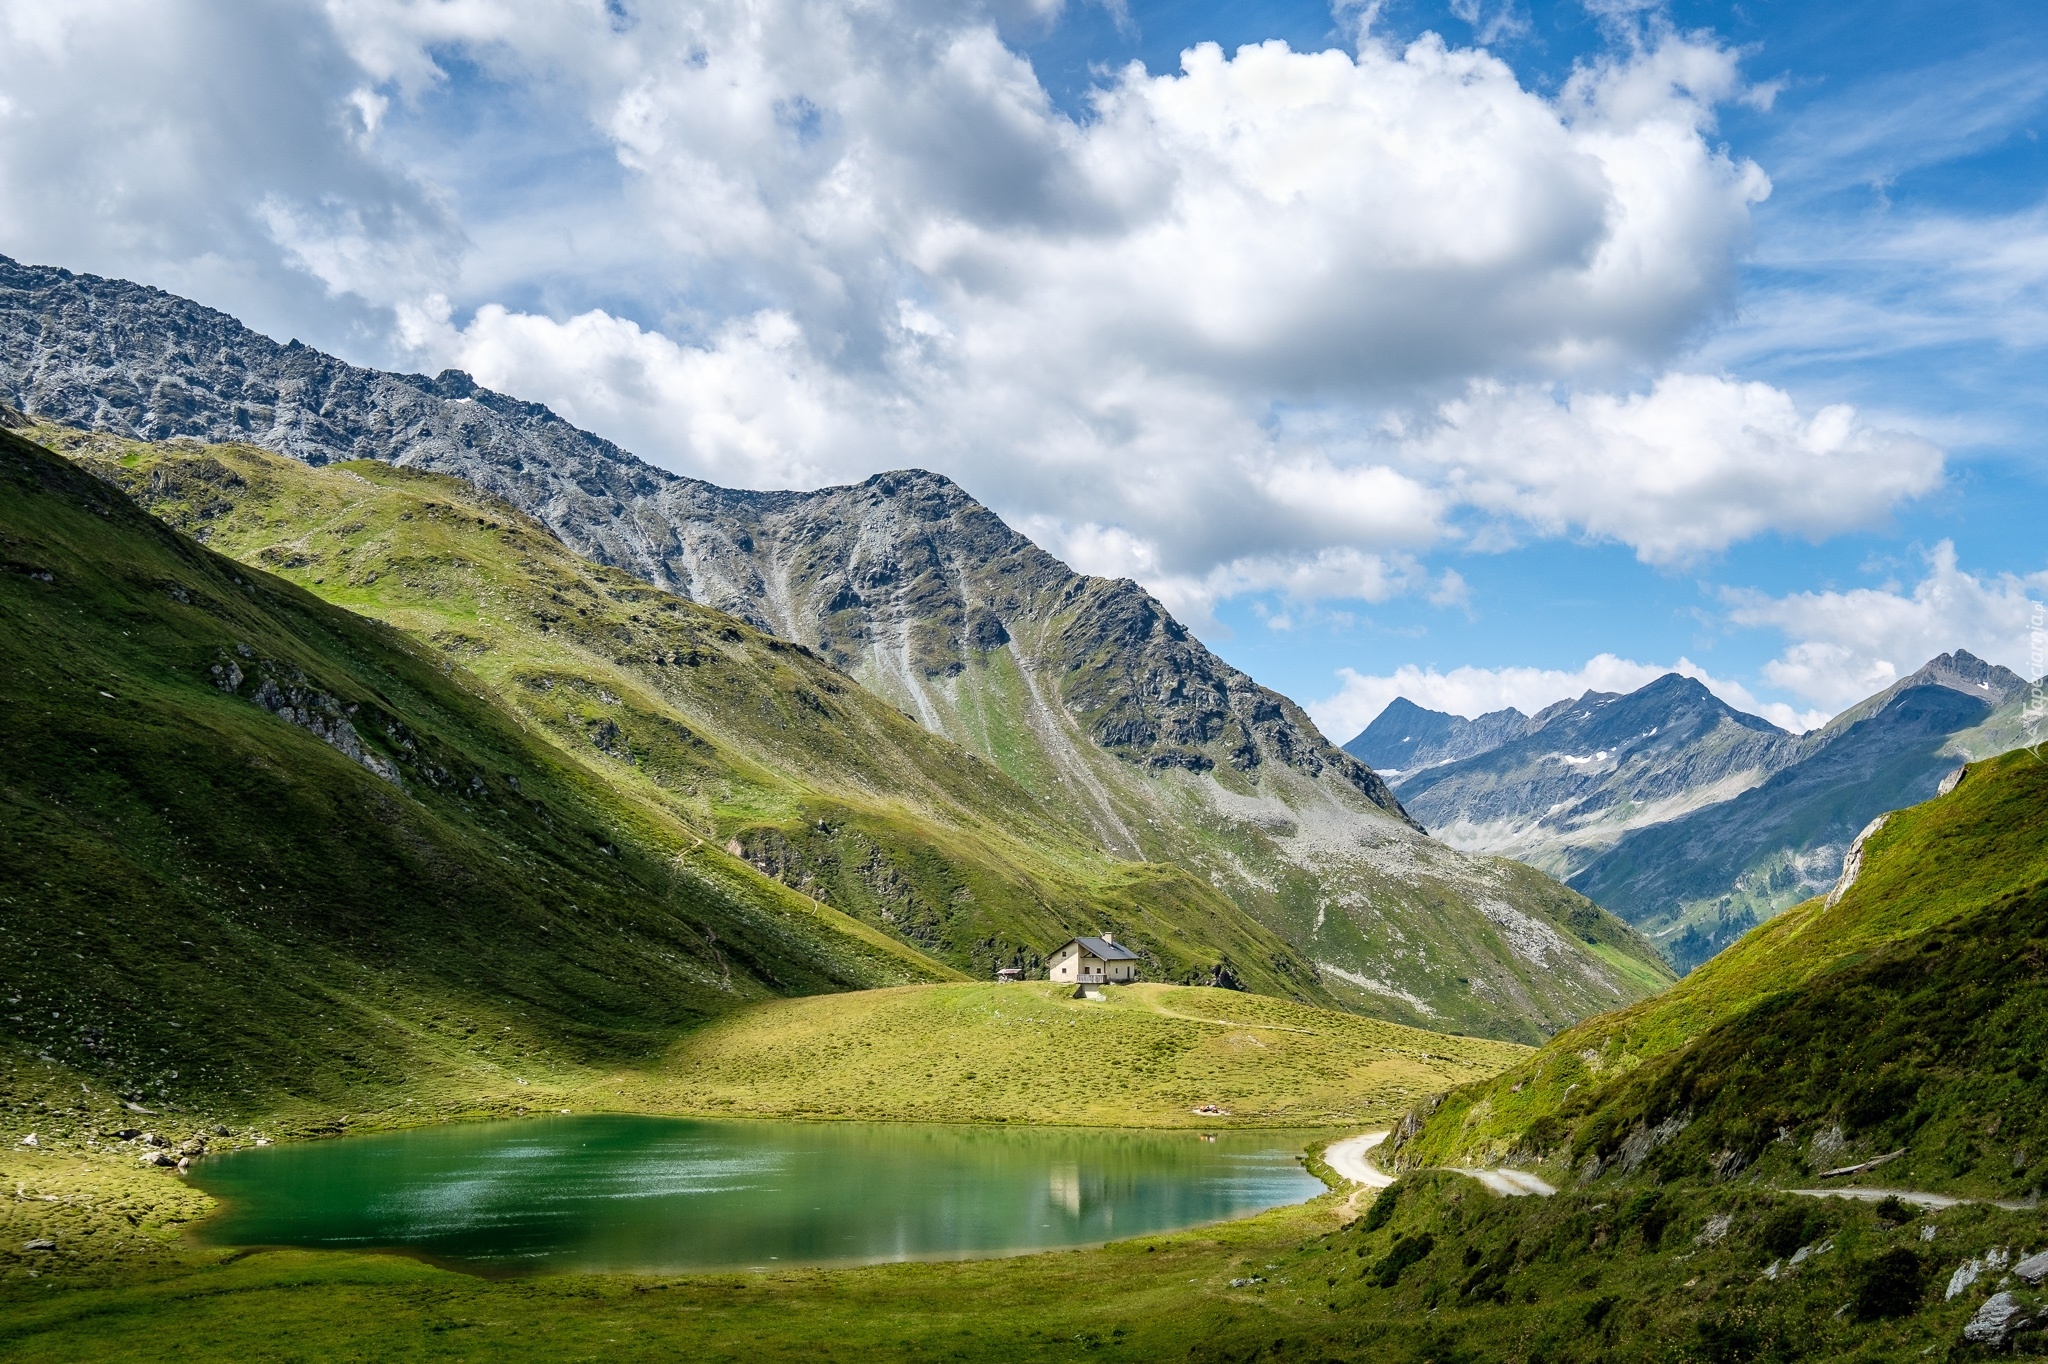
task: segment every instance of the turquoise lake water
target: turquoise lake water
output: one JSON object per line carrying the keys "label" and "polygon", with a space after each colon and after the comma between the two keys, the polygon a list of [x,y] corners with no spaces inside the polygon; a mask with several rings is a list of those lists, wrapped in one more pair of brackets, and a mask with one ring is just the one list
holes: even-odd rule
{"label": "turquoise lake water", "polygon": [[622,1115],[583,1115],[470,1124],[237,1152],[199,1162],[192,1181],[226,1204],[199,1232],[212,1244],[399,1249],[477,1273],[699,1270],[984,1257],[1087,1244],[1222,1220],[1313,1197],[1324,1187],[1298,1164],[1303,1139],[1288,1133],[1185,1133],[915,1125],[710,1121]]}

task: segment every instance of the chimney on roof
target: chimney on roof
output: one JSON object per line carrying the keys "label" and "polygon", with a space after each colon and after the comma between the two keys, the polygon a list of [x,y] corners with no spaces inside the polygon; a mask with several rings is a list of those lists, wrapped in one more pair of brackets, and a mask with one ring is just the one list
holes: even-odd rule
{"label": "chimney on roof", "polygon": [[1101,936],[1104,943],[1109,944],[1114,944],[1113,934],[1108,931],[1104,931]]}

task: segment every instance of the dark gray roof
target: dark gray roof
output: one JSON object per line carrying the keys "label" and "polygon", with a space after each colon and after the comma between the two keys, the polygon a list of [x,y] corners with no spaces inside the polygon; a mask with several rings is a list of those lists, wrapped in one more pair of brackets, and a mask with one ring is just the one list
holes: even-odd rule
{"label": "dark gray roof", "polygon": [[1074,939],[1084,950],[1097,958],[1105,961],[1140,960],[1139,955],[1121,946],[1098,937],[1082,936]]}

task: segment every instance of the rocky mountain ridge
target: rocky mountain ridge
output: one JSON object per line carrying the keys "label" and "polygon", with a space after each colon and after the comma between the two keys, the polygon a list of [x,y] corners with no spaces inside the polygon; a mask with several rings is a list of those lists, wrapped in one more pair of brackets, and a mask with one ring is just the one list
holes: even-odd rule
{"label": "rocky mountain ridge", "polygon": [[1343,746],[1344,750],[1372,767],[1384,777],[1409,776],[1422,769],[1485,753],[1530,732],[1532,720],[1515,707],[1483,714],[1475,719],[1426,709],[1398,696],[1363,730]]}
{"label": "rocky mountain ridge", "polygon": [[[2026,683],[2010,671],[1960,651],[1942,655],[1813,732],[1795,736],[1724,704],[1694,680],[1671,673],[1628,695],[1595,692],[1544,708],[1515,735],[1469,755],[1426,762],[1391,775],[1392,785],[1410,810],[1445,841],[1467,850],[1511,855],[1546,869],[1651,933],[1682,968],[1695,965],[1762,919],[1833,884],[1853,836],[1875,815],[1925,799],[1964,758],[1985,758],[2020,745]],[[1443,754],[1450,743],[1472,744],[1478,723],[1410,707],[1353,744],[1385,753],[1390,735],[1415,736],[1418,757]]]}
{"label": "rocky mountain ridge", "polygon": [[1179,864],[1212,883],[1316,963],[1338,998],[1391,1019],[1532,1039],[1589,1012],[1634,998],[1667,978],[1647,946],[1551,879],[1507,859],[1469,857],[1425,836],[1373,771],[1329,743],[1297,706],[1214,657],[1137,584],[1076,575],[941,476],[909,470],[817,492],[743,492],[668,474],[530,404],[485,390],[455,371],[431,379],[360,369],[298,344],[279,345],[215,311],[145,286],[0,261],[0,396],[39,418],[159,440],[244,441],[314,464],[366,457],[460,476],[539,519],[575,551],[810,646],[935,731],[987,758],[1026,789],[1086,825],[1119,856]]}
{"label": "rocky mountain ridge", "polygon": [[1628,694],[1593,692],[1543,709],[1519,735],[1477,754],[1399,775],[1397,781],[1420,818],[1453,846],[1519,857],[1567,879],[1630,829],[1668,821],[1698,807],[1734,797],[1796,758],[1797,740],[1773,725],[1727,706],[1696,680],[1673,673]]}

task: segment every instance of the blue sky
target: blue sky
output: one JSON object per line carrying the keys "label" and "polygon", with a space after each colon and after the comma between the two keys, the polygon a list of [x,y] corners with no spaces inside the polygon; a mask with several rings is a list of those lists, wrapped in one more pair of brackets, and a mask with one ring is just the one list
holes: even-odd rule
{"label": "blue sky", "polygon": [[[1784,724],[1809,725],[1950,647],[2035,672],[2034,601],[2048,594],[2048,464],[2041,360],[2048,337],[2048,19],[2020,4],[1555,3],[1099,4],[1035,0],[707,0],[659,6],[626,0],[289,0],[255,14],[227,0],[112,0],[83,10],[0,0],[0,21],[25,57],[0,73],[0,253],[160,284],[366,364],[470,370],[680,472],[747,487],[816,486],[911,464],[941,469],[1078,568],[1140,578],[1234,663],[1302,701],[1340,742],[1396,693],[1461,713],[1640,683],[1674,665]],[[192,70],[250,73],[190,100]]]}
{"label": "blue sky", "polygon": [[[1732,315],[1704,329],[1697,350],[1716,367],[1774,383],[1815,404],[1850,401],[1939,434],[1952,460],[1946,487],[1900,506],[1883,528],[1812,540],[1771,535],[1738,545],[1685,572],[1645,567],[1624,546],[1558,540],[1453,560],[1472,588],[1469,609],[1445,609],[1411,597],[1377,605],[1338,602],[1303,610],[1270,593],[1221,604],[1210,643],[1237,665],[1296,697],[1326,696],[1334,660],[1368,674],[1392,674],[1399,666],[1572,669],[1603,651],[1660,662],[1683,657],[1805,711],[1813,702],[1765,681],[1761,670],[1786,644],[1781,631],[1726,622],[1719,591],[1733,585],[1775,594],[1913,583],[1925,575],[1927,551],[1948,540],[1969,572],[2033,575],[2048,567],[2048,400],[2040,273],[2014,288],[2022,317],[2001,325],[1999,298],[1955,300],[1917,255],[1885,260],[1882,237],[1925,215],[1970,225],[2043,212],[2048,170],[2048,14],[2011,3],[1894,4],[1681,4],[1662,7],[1674,27],[1709,29],[1741,47],[1752,77],[1784,83],[1768,110],[1727,108],[1718,129],[1731,148],[1756,160],[1772,178]],[[1175,68],[1181,48],[1207,38],[1227,45],[1279,37],[1300,48],[1342,42],[1325,5],[1148,4],[1138,0],[1122,27],[1099,5],[1077,12],[1027,48],[1056,96],[1078,109],[1102,66],[1138,59],[1154,71]],[[1612,25],[1574,3],[1500,6],[1390,3],[1376,27],[1403,40],[1430,29],[1462,43],[1481,35],[1531,83],[1553,87],[1612,40]],[[1806,312],[1853,314],[1853,328],[1800,325]]]}

